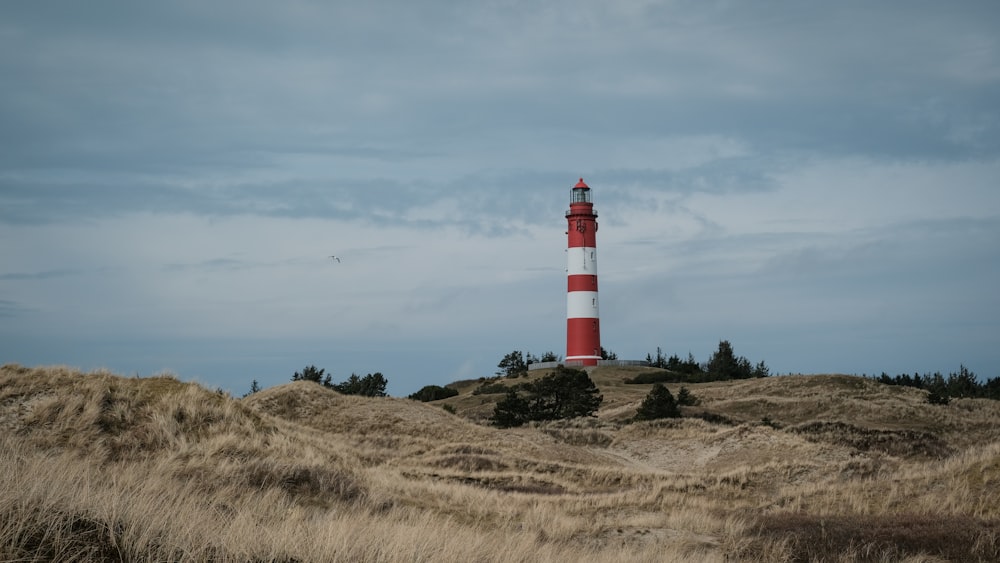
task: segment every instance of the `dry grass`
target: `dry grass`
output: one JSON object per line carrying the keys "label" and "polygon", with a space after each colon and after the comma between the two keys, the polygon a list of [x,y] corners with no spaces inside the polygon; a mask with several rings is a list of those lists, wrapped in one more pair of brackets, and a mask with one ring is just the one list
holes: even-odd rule
{"label": "dry grass", "polygon": [[[58,367],[32,368],[10,365],[0,369],[0,560],[341,561],[988,561],[1000,558],[1000,403],[965,400],[946,406],[926,405],[920,392],[845,376],[786,377],[688,386],[703,402],[696,410],[733,423],[720,425],[696,418],[625,424],[650,387],[622,384],[639,368],[599,369],[591,373],[606,398],[598,417],[502,431],[476,423],[489,413],[496,396],[471,394],[478,381],[458,385],[461,395],[435,403],[342,396],[309,382],[289,383],[239,400],[166,376],[138,379]],[[460,416],[444,412],[441,403],[454,405]]]}

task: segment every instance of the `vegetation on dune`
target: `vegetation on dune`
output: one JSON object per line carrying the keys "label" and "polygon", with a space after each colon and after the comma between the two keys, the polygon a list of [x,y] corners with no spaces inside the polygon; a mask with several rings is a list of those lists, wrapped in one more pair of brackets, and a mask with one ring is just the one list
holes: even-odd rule
{"label": "vegetation on dune", "polygon": [[656,383],[640,405],[635,416],[635,420],[639,421],[644,420],[652,420],[664,418],[676,418],[680,416],[680,411],[678,403],[670,391],[660,383]]}
{"label": "vegetation on dune", "polygon": [[[623,383],[651,368],[600,368],[583,373],[602,399],[592,416],[530,421],[514,429],[481,424],[508,394],[473,394],[477,381],[454,386],[460,392],[431,405],[412,400],[342,394],[309,378],[262,390],[239,399],[167,376],[129,378],[107,373],[7,365],[0,370],[0,560],[35,561],[473,561],[505,563],[539,561],[995,561],[1000,552],[1000,401],[955,397],[946,405],[928,405],[926,390],[846,376],[776,377],[659,385],[682,406],[685,417],[630,421],[656,387]],[[506,384],[520,399],[550,408],[560,370],[539,370]]]}
{"label": "vegetation on dune", "polygon": [[291,381],[309,381],[317,383],[346,395],[359,395],[371,397],[387,397],[386,389],[389,381],[379,372],[370,373],[365,376],[360,376],[353,374],[345,381],[338,383],[333,383],[331,374],[324,375],[326,369],[320,369],[313,365],[308,365],[300,372],[295,372]]}
{"label": "vegetation on dune", "polygon": [[408,396],[409,399],[425,402],[435,401],[459,395],[459,390],[448,387],[443,387],[435,385],[427,385],[416,392]]}
{"label": "vegetation on dune", "polygon": [[560,362],[562,357],[551,351],[544,352],[540,357],[536,356],[529,352],[523,353],[519,350],[513,350],[502,358],[498,364],[498,369],[495,374],[500,377],[519,377],[527,374],[529,364],[544,362]]}
{"label": "vegetation on dune", "polygon": [[883,372],[880,376],[872,378],[883,384],[911,387],[928,391],[927,399],[928,403],[945,405],[949,403],[949,398],[986,398],[1000,401],[1000,377],[990,378],[980,382],[975,373],[961,364],[959,371],[951,373],[946,377],[939,372],[927,373],[922,376],[918,373],[912,375],[902,374],[892,377]]}
{"label": "vegetation on dune", "polygon": [[590,416],[597,412],[603,399],[594,383],[585,371],[560,366],[554,372],[535,381],[524,383],[508,388],[505,397],[496,404],[492,419],[493,424],[503,428],[520,426],[530,421],[541,421]]}
{"label": "vegetation on dune", "polygon": [[681,360],[676,354],[666,358],[661,349],[657,348],[656,355],[648,354],[646,360],[650,367],[660,368],[660,371],[642,373],[626,381],[631,384],[641,384],[679,382],[690,382],[690,383],[766,377],[770,375],[770,370],[763,360],[754,365],[746,357],[736,356],[729,341],[723,340],[706,363],[700,365],[689,352],[687,360]]}

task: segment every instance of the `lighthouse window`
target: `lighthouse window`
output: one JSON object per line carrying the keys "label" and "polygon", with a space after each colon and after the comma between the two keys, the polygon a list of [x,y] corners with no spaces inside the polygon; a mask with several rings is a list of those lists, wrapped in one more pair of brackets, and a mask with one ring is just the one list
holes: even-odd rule
{"label": "lighthouse window", "polygon": [[594,260],[595,258],[595,251],[591,251],[590,256],[591,260]]}
{"label": "lighthouse window", "polygon": [[590,191],[587,189],[573,189],[572,194],[572,203],[578,203],[582,202],[585,203],[590,203]]}

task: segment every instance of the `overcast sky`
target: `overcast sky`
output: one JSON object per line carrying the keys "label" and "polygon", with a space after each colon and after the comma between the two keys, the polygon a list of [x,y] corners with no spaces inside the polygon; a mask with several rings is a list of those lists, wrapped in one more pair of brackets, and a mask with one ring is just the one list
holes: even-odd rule
{"label": "overcast sky", "polygon": [[514,349],[565,354],[565,217],[571,188],[581,176],[591,186],[600,224],[598,245],[603,345],[625,359],[657,351],[706,360],[724,338],[742,355],[779,373],[948,373],[963,364],[982,377],[1000,376],[1000,8],[996,1],[801,2],[649,1],[330,2],[235,0],[138,3],[93,1],[0,2],[0,363],[57,364],[143,376],[165,371],[242,395],[255,378],[264,387],[285,383],[307,364],[325,368],[336,381],[381,370],[395,396],[432,384],[491,375],[504,354]]}

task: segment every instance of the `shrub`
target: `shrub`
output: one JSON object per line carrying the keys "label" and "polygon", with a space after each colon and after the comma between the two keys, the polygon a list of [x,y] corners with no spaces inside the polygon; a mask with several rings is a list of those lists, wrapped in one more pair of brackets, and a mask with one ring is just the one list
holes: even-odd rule
{"label": "shrub", "polygon": [[425,402],[439,400],[455,396],[459,394],[458,391],[449,387],[443,387],[436,385],[426,385],[418,391],[408,396],[409,399]]}
{"label": "shrub", "polygon": [[680,416],[679,408],[676,400],[669,390],[661,384],[657,383],[653,387],[638,409],[636,414],[634,420],[638,421],[645,420],[652,420],[664,418],[676,418]]}
{"label": "shrub", "polygon": [[753,367],[748,359],[742,356],[736,357],[729,341],[724,340],[719,343],[718,349],[712,356],[707,364],[707,372],[715,379],[723,380],[734,379],[745,379],[753,377],[765,377],[769,375],[769,370],[763,360]]}
{"label": "shrub", "polygon": [[324,378],[325,369],[319,369],[314,365],[308,365],[300,372],[294,372],[292,379],[294,381],[311,381],[322,384],[327,387],[331,387],[331,377],[328,373]]}
{"label": "shrub", "polygon": [[494,425],[501,427],[519,426],[531,421],[553,420],[594,415],[604,398],[585,371],[560,366],[555,372],[536,381],[520,384],[507,389],[505,398],[496,404],[491,421]]}
{"label": "shrub", "polygon": [[696,406],[700,404],[700,400],[690,392],[687,388],[682,386],[679,391],[677,397],[677,401],[678,405],[687,406]]}
{"label": "shrub", "polygon": [[379,372],[361,377],[353,374],[344,382],[332,385],[332,388],[343,394],[352,395],[357,395],[373,397],[382,397],[386,396],[387,379]]}
{"label": "shrub", "polygon": [[948,405],[950,400],[947,395],[941,394],[936,391],[930,391],[926,398],[927,403],[935,405]]}
{"label": "shrub", "polygon": [[524,373],[527,373],[527,363],[522,352],[518,350],[514,350],[506,355],[498,364],[498,369],[496,376],[517,377]]}
{"label": "shrub", "polygon": [[642,372],[631,378],[627,378],[622,381],[626,384],[639,384],[662,383],[673,383],[688,380],[684,375],[667,371]]}

